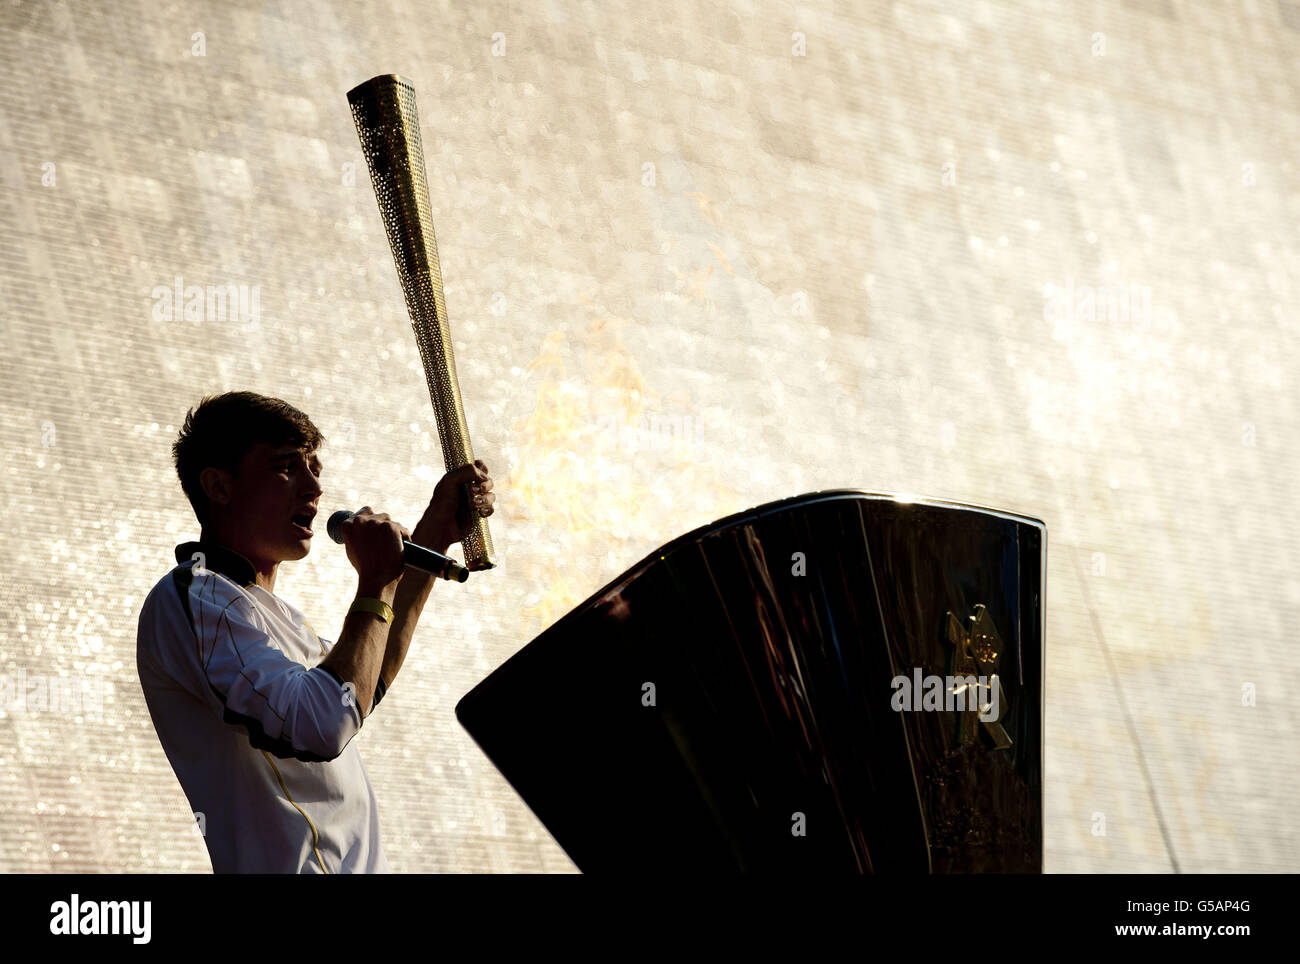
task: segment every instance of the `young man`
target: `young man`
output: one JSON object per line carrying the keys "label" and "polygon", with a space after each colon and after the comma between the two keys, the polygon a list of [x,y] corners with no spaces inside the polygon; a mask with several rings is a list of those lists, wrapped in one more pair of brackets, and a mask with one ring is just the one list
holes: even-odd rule
{"label": "young man", "polygon": [[176,546],[177,565],[146,597],[139,621],[137,668],[154,726],[205,836],[214,872],[335,873],[386,871],[373,791],[353,738],[396,677],[435,577],[403,566],[403,538],[443,553],[467,533],[475,513],[492,514],[493,482],[482,461],[444,475],[413,532],[367,506],[341,528],[348,557],[358,576],[356,594],[336,642],[319,638],[299,610],[273,594],[278,564],[308,556],[321,488],[317,450],[324,438],[306,415],[282,401],[244,391],[206,398],[188,414],[173,450],[179,479],[201,525],[200,540]]}

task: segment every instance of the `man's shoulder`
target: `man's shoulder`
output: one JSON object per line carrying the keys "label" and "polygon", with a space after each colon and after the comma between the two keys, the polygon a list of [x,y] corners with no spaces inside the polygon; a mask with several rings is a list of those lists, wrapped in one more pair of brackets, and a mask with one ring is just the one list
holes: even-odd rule
{"label": "man's shoulder", "polygon": [[155,675],[150,668],[158,665],[164,654],[172,650],[170,641],[175,638],[184,615],[184,609],[174,578],[178,565],[174,567],[156,580],[144,597],[137,619],[136,653],[137,667],[142,684],[148,693],[150,682]]}
{"label": "man's shoulder", "polygon": [[167,596],[176,597],[177,593],[175,586],[175,573],[179,566],[175,566],[157,579],[145,595],[141,609],[141,617],[167,602]]}
{"label": "man's shoulder", "polygon": [[141,606],[140,621],[142,628],[150,617],[158,617],[162,612],[185,612],[192,617],[196,604],[205,608],[215,605],[222,609],[241,601],[254,611],[257,601],[242,587],[222,573],[204,567],[202,558],[192,558],[176,564],[156,581],[147,593]]}

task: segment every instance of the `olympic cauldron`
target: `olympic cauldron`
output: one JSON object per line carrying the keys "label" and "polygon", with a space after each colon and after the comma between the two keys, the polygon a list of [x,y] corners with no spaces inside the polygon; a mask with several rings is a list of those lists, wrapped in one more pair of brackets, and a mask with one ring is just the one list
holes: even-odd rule
{"label": "olympic cauldron", "polygon": [[1046,526],[1039,519],[932,499],[911,501],[857,490],[829,490],[774,502],[722,519],[671,541],[596,593],[505,662],[457,703],[458,719],[582,872],[848,873],[1041,872]]}

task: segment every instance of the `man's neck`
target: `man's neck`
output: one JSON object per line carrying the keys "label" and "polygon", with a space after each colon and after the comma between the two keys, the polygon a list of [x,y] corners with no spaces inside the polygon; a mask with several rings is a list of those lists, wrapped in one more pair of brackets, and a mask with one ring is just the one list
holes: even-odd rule
{"label": "man's neck", "polygon": [[212,542],[222,545],[245,557],[252,564],[255,575],[255,584],[269,593],[273,593],[279,562],[262,558],[249,547],[242,545],[238,535],[215,528],[202,527],[200,537],[201,541]]}

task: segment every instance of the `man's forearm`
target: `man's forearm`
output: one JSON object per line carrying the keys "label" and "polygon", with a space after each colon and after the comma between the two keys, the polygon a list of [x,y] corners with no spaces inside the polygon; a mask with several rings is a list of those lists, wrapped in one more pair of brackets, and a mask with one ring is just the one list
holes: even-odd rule
{"label": "man's forearm", "polygon": [[[389,629],[382,669],[382,676],[386,688],[391,686],[402,666],[415,628],[437,578],[431,574],[407,567],[399,581],[393,605],[395,617]],[[446,554],[449,547],[444,545],[428,547],[442,554]]]}
{"label": "man's forearm", "polygon": [[[371,612],[349,612],[337,641],[321,664],[331,669],[343,680],[354,688],[354,695],[363,717],[368,715],[379,679],[392,627]],[[370,586],[359,583],[356,598],[375,598],[395,607],[396,592],[393,586]]]}

